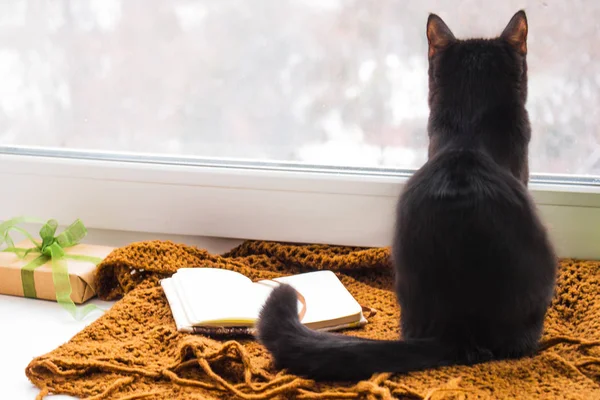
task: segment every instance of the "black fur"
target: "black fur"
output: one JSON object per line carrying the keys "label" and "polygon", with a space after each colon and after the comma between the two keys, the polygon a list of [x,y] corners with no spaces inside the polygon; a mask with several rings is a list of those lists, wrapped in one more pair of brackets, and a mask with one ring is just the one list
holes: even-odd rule
{"label": "black fur", "polygon": [[392,250],[397,296],[401,309],[402,341],[374,341],[307,329],[298,321],[296,293],[286,285],[275,289],[264,306],[257,326],[259,339],[273,355],[276,365],[296,374],[319,380],[352,380],[366,378],[376,372],[405,372],[455,364],[469,364],[496,359],[522,357],[535,352],[542,330],[544,317],[554,291],[557,259],[526,187],[528,179],[527,149],[530,138],[530,127],[525,105],[527,94],[526,40],[527,24],[525,13],[521,10],[512,19],[500,37],[493,39],[457,40],[443,21],[433,14],[426,25],[429,44],[429,159],[408,181],[398,203],[396,227]]}

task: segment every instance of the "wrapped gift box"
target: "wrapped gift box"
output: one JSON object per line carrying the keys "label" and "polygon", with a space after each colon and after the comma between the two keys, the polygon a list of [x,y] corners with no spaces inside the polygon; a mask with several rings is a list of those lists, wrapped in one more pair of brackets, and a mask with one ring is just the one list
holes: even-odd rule
{"label": "wrapped gift box", "polygon": [[[72,290],[71,297],[72,301],[77,304],[83,303],[96,295],[94,276],[96,264],[92,262],[74,259],[79,256],[103,259],[115,248],[110,247],[86,244],[77,244],[63,249],[66,255],[62,260],[66,263]],[[11,295],[25,297],[22,275],[22,268],[41,256],[39,252],[32,252],[24,257],[12,252],[0,251],[0,294]],[[56,301],[56,294],[52,271],[52,260],[48,258],[46,262],[33,270],[33,278],[35,294],[25,296]],[[29,241],[25,240],[14,245],[18,248],[31,248],[35,246]]]}

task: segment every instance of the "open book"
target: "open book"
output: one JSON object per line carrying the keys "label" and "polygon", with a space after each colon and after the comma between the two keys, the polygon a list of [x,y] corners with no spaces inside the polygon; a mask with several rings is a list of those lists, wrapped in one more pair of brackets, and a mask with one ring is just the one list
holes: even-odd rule
{"label": "open book", "polygon": [[169,278],[160,281],[169,304],[178,330],[184,332],[207,333],[223,331],[253,334],[259,314],[271,291],[280,283],[286,283],[292,286],[298,293],[299,302],[298,306],[301,322],[311,329],[320,330],[337,330],[362,326],[367,323],[361,306],[346,289],[334,273],[330,271],[317,271],[273,279],[253,282],[247,277],[239,273],[223,269],[203,268],[182,268]]}

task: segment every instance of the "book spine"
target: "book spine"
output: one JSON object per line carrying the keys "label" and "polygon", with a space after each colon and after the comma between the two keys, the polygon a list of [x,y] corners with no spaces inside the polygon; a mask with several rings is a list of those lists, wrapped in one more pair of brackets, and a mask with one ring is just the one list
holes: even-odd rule
{"label": "book spine", "polygon": [[226,338],[238,337],[242,338],[249,337],[253,337],[256,331],[252,328],[244,327],[205,327],[193,326],[193,333],[216,338],[221,338],[228,337]]}
{"label": "book spine", "polygon": [[[256,329],[252,327],[205,327],[193,326],[193,333],[215,338],[234,338],[232,337],[248,338],[256,336]],[[336,331],[359,328],[365,325],[365,320],[356,322],[318,329],[318,331],[326,332],[331,331]]]}

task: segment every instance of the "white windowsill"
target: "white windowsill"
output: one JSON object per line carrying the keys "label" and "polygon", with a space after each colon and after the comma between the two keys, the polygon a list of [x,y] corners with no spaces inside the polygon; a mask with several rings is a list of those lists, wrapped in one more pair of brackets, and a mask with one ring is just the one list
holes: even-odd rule
{"label": "white windowsill", "polygon": [[[146,232],[152,238],[159,234],[319,243],[364,246],[389,246],[394,222],[395,206],[407,174],[367,171],[362,174],[343,171],[273,168],[263,165],[258,168],[231,166],[192,165],[180,163],[137,162],[8,154],[0,154],[0,179],[8,190],[0,198],[0,220],[22,215],[56,219],[64,225],[80,217],[89,228],[108,230]],[[544,220],[549,228],[559,256],[600,260],[600,187],[597,182],[573,182],[567,177],[558,183],[543,180],[531,183],[530,188]]]}

